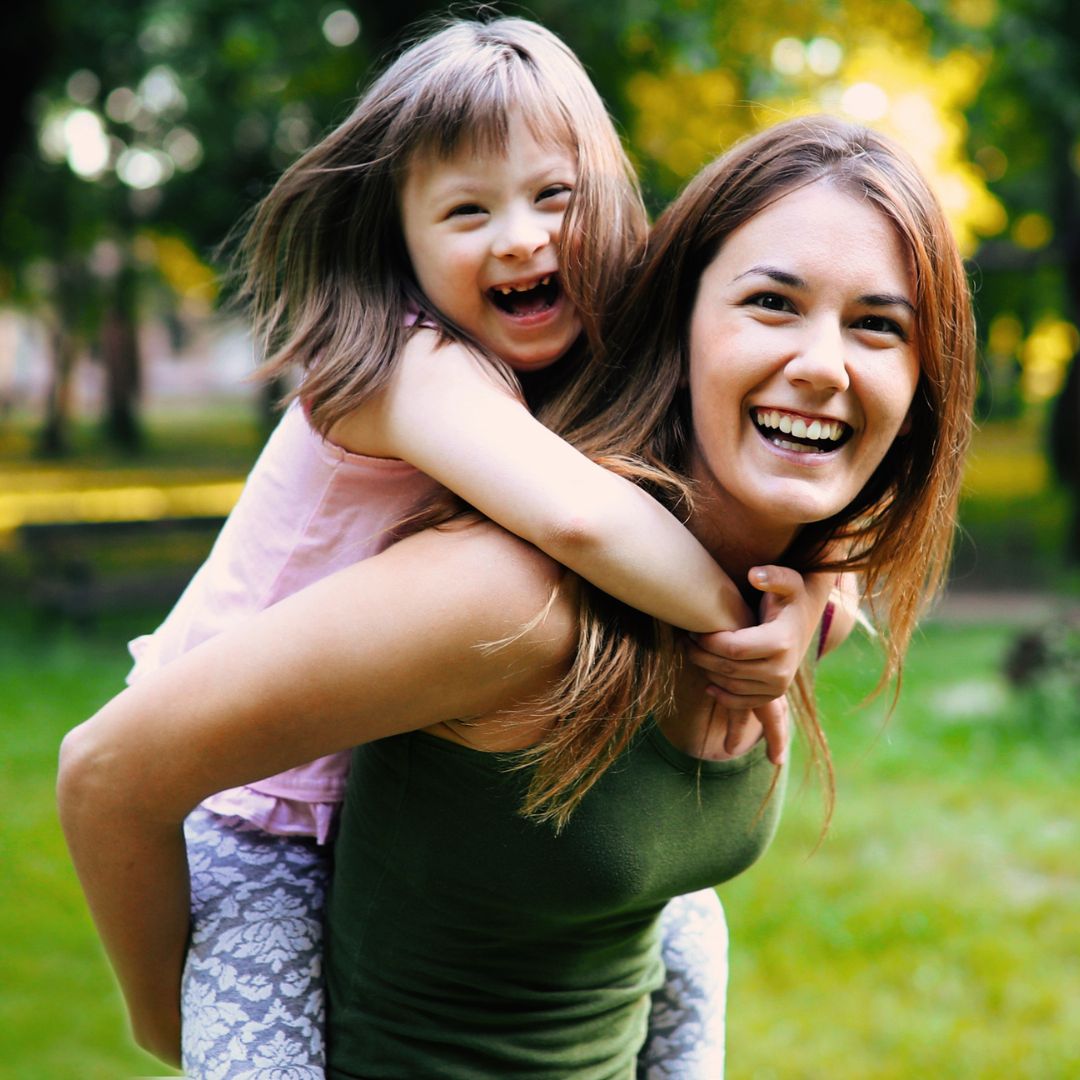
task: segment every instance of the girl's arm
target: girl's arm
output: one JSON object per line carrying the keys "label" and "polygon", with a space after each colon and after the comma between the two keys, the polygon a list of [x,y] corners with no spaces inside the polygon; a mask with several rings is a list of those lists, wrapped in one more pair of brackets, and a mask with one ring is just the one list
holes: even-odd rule
{"label": "girl's arm", "polygon": [[[463,716],[480,717],[536,695],[562,673],[575,639],[576,623],[564,590],[539,626],[528,625],[547,602],[562,573],[538,552],[498,529],[488,526],[420,534],[321,582],[204,644],[124,691],[63,740],[58,788],[60,817],[90,908],[124,994],[138,1042],[171,1063],[179,1058],[179,978],[187,933],[188,877],[181,825],[189,810],[207,795],[359,743]],[[476,644],[505,639],[510,643],[493,653]]]}
{"label": "girl's arm", "polygon": [[704,548],[674,516],[634,484],[597,465],[538,422],[483,361],[459,345],[438,345],[435,332],[421,328],[410,338],[388,388],[331,428],[330,438],[352,452],[404,459],[434,478],[486,515],[619,600],[676,626],[701,632],[745,626],[750,616],[737,589]]}

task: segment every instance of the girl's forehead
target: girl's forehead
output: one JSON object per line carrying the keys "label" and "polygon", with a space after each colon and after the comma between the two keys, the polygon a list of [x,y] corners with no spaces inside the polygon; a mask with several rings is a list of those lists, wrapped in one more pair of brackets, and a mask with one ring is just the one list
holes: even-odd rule
{"label": "girl's forehead", "polygon": [[420,173],[432,176],[466,169],[471,172],[484,165],[495,166],[506,163],[524,166],[526,162],[560,167],[569,159],[575,168],[578,160],[577,145],[568,132],[549,127],[540,129],[529,122],[529,117],[516,112],[507,117],[500,129],[461,130],[453,137],[444,131],[418,139],[406,158],[398,182],[403,184]]}
{"label": "girl's forehead", "polygon": [[547,113],[541,114],[516,106],[509,110],[477,115],[472,121],[433,125],[416,133],[408,157],[410,161],[421,158],[437,161],[449,161],[463,156],[486,157],[504,156],[510,151],[512,140],[526,133],[545,150],[576,153],[578,141],[576,134],[566,122]]}

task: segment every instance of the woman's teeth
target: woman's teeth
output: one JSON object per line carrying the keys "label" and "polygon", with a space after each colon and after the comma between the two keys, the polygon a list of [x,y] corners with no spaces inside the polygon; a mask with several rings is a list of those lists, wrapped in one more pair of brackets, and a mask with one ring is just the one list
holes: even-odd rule
{"label": "woman's teeth", "polygon": [[[774,410],[754,410],[753,417],[757,425],[774,444],[782,448],[802,452],[827,452],[837,448],[838,444],[848,436],[850,429],[844,422],[814,419],[809,422],[803,417]],[[807,440],[804,442],[796,442],[778,437],[780,435],[791,435],[792,439]]]}

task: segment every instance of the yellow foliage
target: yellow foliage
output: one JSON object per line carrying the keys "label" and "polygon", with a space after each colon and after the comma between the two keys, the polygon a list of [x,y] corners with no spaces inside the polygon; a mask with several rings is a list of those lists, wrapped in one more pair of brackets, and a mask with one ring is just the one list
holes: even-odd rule
{"label": "yellow foliage", "polygon": [[1068,363],[1080,346],[1080,333],[1072,323],[1049,315],[1038,322],[1023,345],[1020,356],[1022,368],[1021,389],[1027,401],[1041,401],[1050,399],[1060,390]]}
{"label": "yellow foliage", "polygon": [[673,175],[676,182],[688,179],[705,163],[747,131],[748,113],[735,107],[739,84],[730,73],[720,70],[701,72],[671,72],[662,77],[643,72],[632,76],[627,86],[627,96],[637,113],[635,140],[637,146]]}
{"label": "yellow foliage", "polygon": [[147,253],[167,283],[183,301],[203,307],[211,305],[217,294],[217,277],[212,268],[202,261],[186,242],[179,237],[148,232],[141,237]]}
{"label": "yellow foliage", "polygon": [[1038,212],[1030,212],[1022,215],[1014,222],[1011,231],[1011,238],[1016,245],[1027,250],[1037,250],[1049,245],[1053,235],[1053,227],[1051,221],[1045,214]]}
{"label": "yellow foliage", "polygon": [[996,316],[990,324],[987,341],[988,351],[995,356],[1010,358],[1017,354],[1023,339],[1023,327],[1021,321],[1013,313],[1003,313]]}
{"label": "yellow foliage", "polygon": [[991,25],[998,16],[998,6],[995,0],[951,0],[949,7],[950,15],[958,22],[973,28],[982,29]]}
{"label": "yellow foliage", "polygon": [[[962,110],[975,98],[985,76],[990,58],[959,49],[937,59],[929,55],[929,35],[921,14],[909,3],[892,0],[843,0],[827,12],[814,5],[792,5],[769,0],[751,6],[746,0],[723,7],[726,31],[717,26],[717,46],[721,56],[734,50],[766,67],[778,40],[789,39],[781,53],[790,61],[791,41],[808,42],[825,35],[839,45],[844,59],[836,75],[815,75],[811,65],[789,65],[790,75],[773,74],[790,92],[743,104],[747,88],[728,70],[691,71],[674,67],[661,74],[640,74],[631,78],[627,95],[636,113],[633,132],[635,143],[678,183],[686,180],[704,163],[741,136],[785,117],[823,111],[848,115],[892,135],[913,154],[941,198],[965,253],[972,253],[979,237],[998,234],[1008,226],[1005,210],[986,185],[986,170],[970,162],[965,153],[966,125]],[[973,20],[991,0],[962,0],[971,10],[965,16]]]}

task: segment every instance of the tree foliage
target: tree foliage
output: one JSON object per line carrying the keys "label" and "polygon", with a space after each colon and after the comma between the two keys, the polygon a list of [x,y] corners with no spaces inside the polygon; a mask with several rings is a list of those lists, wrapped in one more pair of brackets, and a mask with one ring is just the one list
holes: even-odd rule
{"label": "tree foliage", "polygon": [[[289,161],[346,111],[374,62],[396,46],[405,28],[424,15],[446,14],[449,4],[407,0],[392,5],[288,0],[45,0],[2,24],[18,105],[0,136],[0,222],[4,255],[0,297],[35,308],[51,329],[55,379],[46,443],[61,447],[65,386],[75,356],[94,351],[112,376],[109,417],[116,438],[135,441],[138,370],[131,329],[141,314],[206,310],[216,299],[211,253]],[[737,138],[781,116],[822,108],[847,113],[893,133],[913,151],[931,175],[974,262],[990,407],[1049,394],[1061,383],[1080,317],[1080,228],[1077,192],[1080,79],[1077,24],[1067,0],[829,0],[797,6],[778,0],[639,0],[626,5],[582,4],[577,0],[534,0],[527,12],[551,27],[575,48],[624,127],[655,209],[664,204],[702,163]]]}

